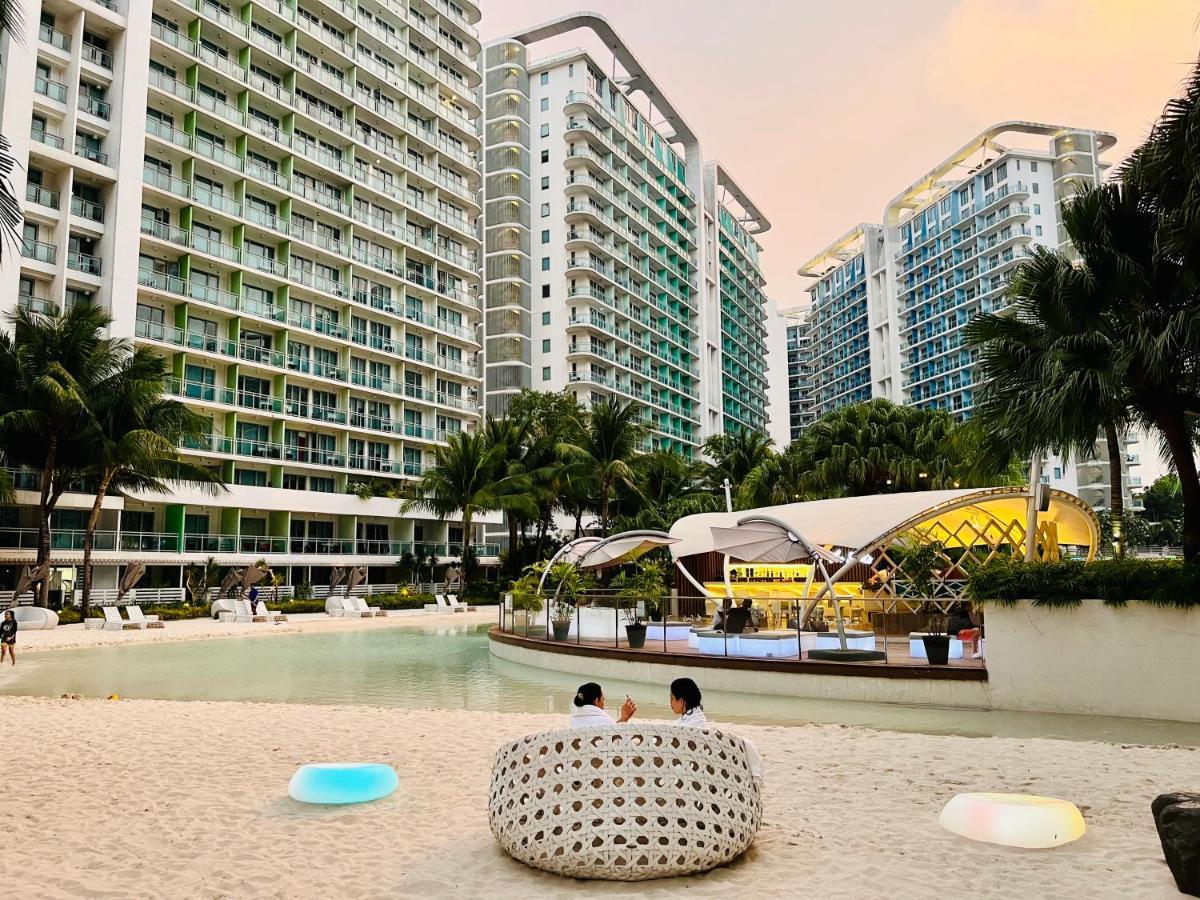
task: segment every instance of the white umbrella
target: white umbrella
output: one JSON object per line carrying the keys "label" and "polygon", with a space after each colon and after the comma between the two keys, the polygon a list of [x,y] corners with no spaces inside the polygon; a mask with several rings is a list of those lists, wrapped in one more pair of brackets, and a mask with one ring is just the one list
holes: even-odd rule
{"label": "white umbrella", "polygon": [[582,568],[591,569],[607,568],[633,561],[653,550],[675,544],[679,540],[661,532],[643,532],[633,531],[598,540],[579,555],[575,563]]}
{"label": "white umbrella", "polygon": [[733,527],[712,527],[713,549],[722,554],[741,561],[769,563],[784,563],[810,559],[837,563],[837,557],[829,551],[814,545],[803,536],[774,521],[749,516]]}
{"label": "white umbrella", "polygon": [[127,566],[118,586],[117,604],[121,602],[125,595],[129,593],[145,574],[146,570],[145,564],[138,562]]}

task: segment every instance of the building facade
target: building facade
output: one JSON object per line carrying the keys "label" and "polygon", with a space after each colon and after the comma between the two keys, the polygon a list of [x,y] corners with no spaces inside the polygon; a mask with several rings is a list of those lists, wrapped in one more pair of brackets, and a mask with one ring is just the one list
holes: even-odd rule
{"label": "building facade", "polygon": [[[979,134],[894,197],[885,207],[881,224],[860,224],[803,265],[798,273],[811,279],[809,290],[813,320],[813,372],[810,402],[817,415],[878,396],[902,404],[946,411],[960,420],[969,417],[975,401],[977,351],[965,346],[963,329],[975,315],[1003,311],[1012,270],[1038,245],[1070,250],[1060,216],[1060,204],[1082,187],[1101,182],[1108,164],[1101,157],[1116,141],[1110,133],[1014,120],[1000,123]],[[1068,466],[1060,460],[1046,460],[1044,480],[1082,496],[1099,509],[1107,505],[1107,448],[1098,445],[1095,459]],[[1128,449],[1124,456],[1126,495],[1134,508],[1141,480],[1127,471],[1139,464],[1139,453]],[[1045,139],[1044,149],[1018,148],[1005,143],[1015,137],[1029,144]],[[1137,444],[1137,436],[1129,435],[1127,445]]]}
{"label": "building facade", "polygon": [[[163,354],[172,373],[171,392],[212,423],[210,432],[183,452],[222,474],[230,490],[217,498],[183,490],[167,498],[133,495],[107,500],[97,539],[97,586],[112,586],[119,565],[139,560],[151,566],[146,583],[178,584],[179,566],[211,556],[224,565],[265,559],[294,582],[324,580],[331,566],[370,565],[373,580],[382,580],[405,552],[449,558],[462,529],[428,515],[398,515],[399,500],[449,434],[478,427],[478,196],[479,180],[477,5],[457,0],[360,0],[356,2],[249,0],[234,11],[210,0],[24,0],[25,38],[5,37],[0,125],[21,163],[12,180],[26,202],[22,254],[6,255],[0,274],[0,303],[45,311],[83,302],[98,304],[112,315],[112,332]],[[53,524],[62,581],[71,578],[87,496],[68,494]],[[0,566],[26,562],[33,509],[24,504],[3,510]]]}
{"label": "building facade", "polygon": [[798,440],[803,430],[815,420],[814,395],[812,388],[814,352],[813,327],[814,323],[812,307],[787,312],[786,336],[789,442]]}
{"label": "building facade", "polygon": [[[694,456],[706,434],[741,428],[765,427],[765,298],[755,237],[770,225],[717,162],[705,163],[695,134],[604,19],[584,13],[553,21],[486,46],[482,56],[484,127],[484,404],[487,414],[503,415],[510,397],[522,389],[569,390],[588,403],[607,396],[641,403],[648,430],[646,449],[670,449]],[[531,59],[536,43],[579,29],[593,31],[609,46],[614,60],[599,60],[582,49]],[[612,75],[616,62],[626,74]]]}

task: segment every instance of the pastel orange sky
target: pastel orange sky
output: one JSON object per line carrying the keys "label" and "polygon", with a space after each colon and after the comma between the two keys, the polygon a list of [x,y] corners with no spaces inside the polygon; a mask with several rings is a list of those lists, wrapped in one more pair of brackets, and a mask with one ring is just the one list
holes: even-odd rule
{"label": "pastel orange sky", "polygon": [[[527,0],[482,0],[481,36],[486,40],[583,8],[606,15],[699,135],[707,157],[719,157],[772,221],[773,229],[762,238],[769,294],[785,308],[805,301],[796,267],[858,221],[878,221],[886,201],[987,125],[1007,119],[1026,119],[1103,129],[1117,133],[1118,144],[1108,157],[1116,162],[1136,145],[1197,58],[1199,4],[1193,0],[849,0],[584,0],[580,3]],[[540,48],[593,46],[582,33]]]}

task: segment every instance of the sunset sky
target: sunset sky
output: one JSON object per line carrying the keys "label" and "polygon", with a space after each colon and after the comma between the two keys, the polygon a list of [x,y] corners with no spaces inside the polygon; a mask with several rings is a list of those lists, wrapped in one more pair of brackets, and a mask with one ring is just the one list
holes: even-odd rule
{"label": "sunset sky", "polygon": [[[486,40],[583,8],[606,15],[699,135],[707,158],[719,158],[774,223],[763,239],[769,294],[785,308],[805,301],[796,267],[858,221],[878,221],[887,200],[989,124],[1006,119],[1027,119],[1113,131],[1119,142],[1109,158],[1116,162],[1136,144],[1190,69],[1200,46],[1197,0],[848,0],[836,4],[819,0],[673,0],[482,0],[481,36]],[[594,46],[582,32],[536,51]]]}

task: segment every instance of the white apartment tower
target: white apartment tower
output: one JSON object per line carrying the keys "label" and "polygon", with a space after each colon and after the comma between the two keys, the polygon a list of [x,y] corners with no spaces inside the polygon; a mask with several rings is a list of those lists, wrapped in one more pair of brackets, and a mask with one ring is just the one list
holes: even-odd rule
{"label": "white apartment tower", "polygon": [[[185,453],[225,475],[228,495],[119,496],[105,505],[98,542],[98,587],[112,586],[119,565],[141,560],[150,566],[146,584],[177,585],[180,565],[212,556],[225,565],[266,559],[293,582],[325,580],[331,566],[368,565],[377,582],[406,551],[448,557],[462,530],[428,516],[399,516],[396,495],[421,472],[448,434],[478,426],[478,235],[478,5],[459,0],[22,0],[26,35],[4,39],[0,128],[13,144],[20,164],[14,179],[25,213],[23,252],[6,255],[0,274],[0,305],[46,310],[93,302],[111,313],[114,333],[153,348],[170,362],[173,392],[211,422],[211,434]],[[53,524],[60,579],[70,580],[85,496],[66,496]],[[31,511],[26,504],[0,510],[0,566],[26,562]]]}
{"label": "white apartment tower", "polygon": [[[968,417],[974,404],[977,352],[964,345],[963,329],[976,314],[1003,311],[1011,272],[1035,245],[1069,248],[1059,209],[1082,186],[1099,183],[1108,164],[1101,157],[1116,141],[1108,132],[1012,120],[998,124],[977,135],[886,203],[881,224],[860,224],[806,262],[798,272],[809,279],[813,321],[813,371],[811,403],[817,415],[874,397],[948,412],[960,419]],[[1059,460],[1057,484],[1076,491],[1100,507],[1100,467],[1089,461],[1066,475]],[[1027,145],[1045,139],[1044,148],[1016,147],[1014,138]],[[1129,451],[1125,464],[1136,465],[1139,456]],[[1107,459],[1107,450],[1098,447],[1098,458]]]}
{"label": "white apartment tower", "polygon": [[[563,18],[488,45],[483,51],[484,185],[484,382],[486,414],[502,415],[511,396],[524,388],[573,391],[585,402],[607,396],[640,402],[649,431],[647,449],[672,449],[692,455],[708,433],[765,426],[765,298],[756,237],[770,225],[718,162],[704,163],[697,137],[604,19],[590,13]],[[592,30],[609,46],[615,59],[602,61],[579,49],[532,61],[529,49],[539,41],[579,29]]]}

